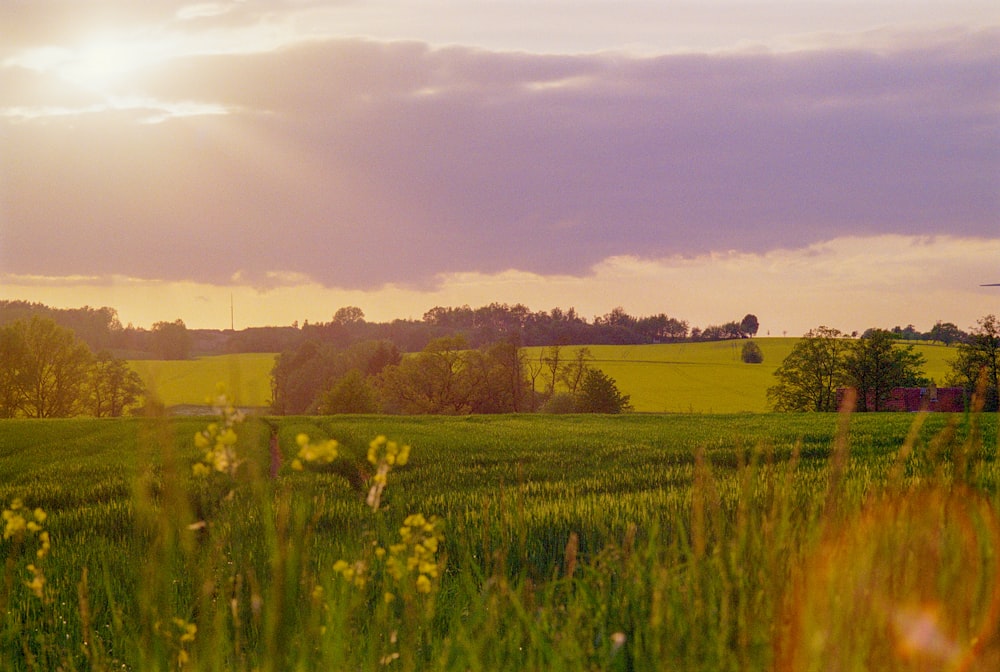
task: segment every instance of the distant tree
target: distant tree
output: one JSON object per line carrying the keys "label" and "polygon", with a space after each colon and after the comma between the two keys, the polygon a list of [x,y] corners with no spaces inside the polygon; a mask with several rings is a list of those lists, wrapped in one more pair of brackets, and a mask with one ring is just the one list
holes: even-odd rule
{"label": "distant tree", "polygon": [[282,353],[276,360],[272,373],[272,411],[277,414],[297,414],[334,411],[323,411],[323,395],[330,391],[346,374],[355,369],[366,379],[377,375],[387,366],[398,363],[401,356],[396,346],[386,340],[357,342],[343,349],[330,342],[324,343],[308,340],[295,349]]}
{"label": "distant tree", "polygon": [[550,397],[555,394],[556,386],[563,368],[562,349],[561,345],[557,344],[553,344],[546,348],[542,357],[543,366],[547,373],[548,383],[546,395]]}
{"label": "distant tree", "polygon": [[753,341],[748,341],[743,344],[741,352],[741,359],[744,363],[757,364],[764,362],[764,355],[759,345]]}
{"label": "distant tree", "polygon": [[144,385],[138,373],[131,368],[126,361],[116,358],[108,351],[101,351],[97,355],[91,368],[87,386],[89,394],[87,401],[88,411],[95,417],[119,417],[139,400],[144,390]]}
{"label": "distant tree", "polygon": [[931,340],[938,341],[947,346],[960,342],[966,337],[966,334],[953,323],[949,322],[943,322],[939,320],[935,324],[930,331],[929,334]]}
{"label": "distant tree", "polygon": [[963,387],[970,397],[981,385],[985,411],[997,411],[1000,406],[1000,322],[995,315],[991,314],[979,319],[976,327],[972,329],[965,342],[957,345],[957,358],[950,363],[951,372],[948,380],[950,384]]}
{"label": "distant tree", "polygon": [[484,346],[476,353],[468,352],[470,374],[475,377],[472,412],[481,413],[508,413],[526,410],[529,404],[530,389],[525,358],[517,344],[517,335],[512,335],[506,338]]}
{"label": "distant tree", "polygon": [[538,407],[539,402],[545,398],[545,393],[538,390],[538,381],[545,368],[544,351],[540,350],[537,359],[525,360],[525,373],[528,381],[530,392],[528,410],[534,412]]}
{"label": "distant tree", "polygon": [[598,369],[588,369],[580,386],[580,390],[577,396],[577,410],[586,413],[604,413],[617,414],[631,410],[630,396],[621,393],[613,379]]}
{"label": "distant tree", "polygon": [[759,329],[759,325],[758,318],[752,314],[746,314],[740,323],[739,331],[745,336],[752,337],[756,335]]}
{"label": "distant tree", "polygon": [[342,326],[348,326],[363,323],[365,317],[362,309],[354,306],[347,306],[337,310],[333,317],[333,323]]}
{"label": "distant tree", "polygon": [[549,398],[541,408],[541,412],[547,414],[568,414],[578,412],[579,408],[577,395],[561,391]]}
{"label": "distant tree", "polygon": [[357,369],[353,369],[335,382],[332,388],[323,394],[318,405],[318,412],[322,414],[368,414],[377,412],[378,408],[377,394],[374,389],[366,380],[365,376]]}
{"label": "distant tree", "polygon": [[20,343],[14,347],[21,357],[14,382],[20,410],[29,418],[68,417],[76,414],[82,408],[82,391],[86,381],[92,356],[86,345],[79,341],[71,330],[60,327],[53,320],[34,317],[27,323],[22,321],[11,324],[12,334],[10,338]]}
{"label": "distant tree", "polygon": [[282,353],[275,361],[271,378],[271,407],[274,414],[287,415],[307,413],[332,377],[326,371],[328,358],[332,357],[330,349],[310,339],[293,350]]}
{"label": "distant tree", "polygon": [[180,360],[189,358],[192,344],[192,340],[185,324],[180,318],[172,322],[161,321],[153,324],[150,336],[150,344],[152,352],[158,359],[171,360]]}
{"label": "distant tree", "polygon": [[581,383],[590,367],[589,363],[593,358],[590,349],[586,347],[578,347],[571,358],[567,359],[563,365],[559,375],[560,379],[566,387],[570,394],[576,395]]}
{"label": "distant tree", "polygon": [[462,336],[436,338],[420,353],[402,359],[399,364],[386,367],[379,379],[379,386],[385,410],[407,414],[464,414],[470,412],[474,390],[466,368],[468,359],[464,355],[468,344]]}
{"label": "distant tree", "polygon": [[23,334],[18,328],[9,325],[0,328],[0,417],[5,418],[15,417],[20,410],[23,396],[22,383],[23,371],[25,364],[25,346]]}
{"label": "distant tree", "polygon": [[595,318],[594,322],[596,325],[617,326],[629,329],[633,328],[637,322],[637,318],[627,313],[622,306],[617,306],[610,312],[600,317]]}
{"label": "distant tree", "polygon": [[844,376],[843,359],[846,343],[839,330],[822,326],[808,332],[795,346],[775,372],[778,382],[767,390],[768,401],[776,411],[812,411],[823,412],[836,410],[836,389],[843,381]]}
{"label": "distant tree", "polygon": [[920,371],[925,363],[923,355],[915,352],[913,344],[899,345],[893,334],[885,330],[870,330],[860,339],[850,342],[844,354],[844,385],[855,388],[857,392],[857,408],[861,411],[882,411],[894,387],[922,386],[930,382]]}

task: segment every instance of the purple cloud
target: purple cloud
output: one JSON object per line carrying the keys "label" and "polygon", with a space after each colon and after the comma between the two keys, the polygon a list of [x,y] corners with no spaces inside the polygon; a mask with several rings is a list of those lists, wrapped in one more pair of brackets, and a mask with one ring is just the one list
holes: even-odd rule
{"label": "purple cloud", "polygon": [[[585,275],[593,264],[613,254],[649,256],[802,246],[841,235],[895,233],[996,237],[1000,210],[999,40],[996,31],[945,35],[932,43],[879,51],[847,50],[779,54],[675,55],[643,58],[618,55],[548,56],[363,41],[316,41],[261,54],[200,56],[167,62],[131,81],[131,95],[144,103],[109,111],[33,119],[1,116],[0,263],[9,273],[64,274],[119,273],[133,276],[225,282],[236,273],[260,279],[269,271],[300,271],[327,285],[370,288],[387,282],[427,284],[440,272],[517,270]],[[59,102],[60,96],[9,68],[0,70],[0,111]],[[227,115],[171,117],[161,108],[179,102],[217,105]]]}

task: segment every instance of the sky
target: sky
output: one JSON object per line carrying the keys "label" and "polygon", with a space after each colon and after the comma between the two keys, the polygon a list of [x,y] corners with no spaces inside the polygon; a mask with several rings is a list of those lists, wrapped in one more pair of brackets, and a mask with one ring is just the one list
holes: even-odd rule
{"label": "sky", "polygon": [[1000,4],[990,1],[814,0],[249,0],[226,2],[0,0],[0,298],[36,301],[59,307],[112,306],[123,322],[141,326],[180,318],[191,328],[226,328],[328,321],[341,306],[359,306],[371,322],[420,317],[432,307],[521,302],[534,310],[572,307],[589,319],[621,306],[632,315],[667,314],[703,327],[757,314],[763,335],[798,335],[821,324],[849,331],[912,324],[925,331],[940,319],[966,329],[1000,308],[1000,281]]}

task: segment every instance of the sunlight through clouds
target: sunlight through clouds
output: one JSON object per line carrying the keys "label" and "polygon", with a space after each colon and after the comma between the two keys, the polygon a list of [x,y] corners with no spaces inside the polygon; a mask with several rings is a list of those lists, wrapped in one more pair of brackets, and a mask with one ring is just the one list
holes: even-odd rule
{"label": "sunlight through clouds", "polygon": [[[306,318],[310,305],[355,304],[386,320],[439,305],[521,302],[535,309],[574,305],[584,314],[599,315],[620,304],[633,313],[669,312],[698,323],[718,322],[750,309],[772,313],[777,330],[797,333],[840,314],[843,328],[866,328],[870,319],[969,321],[996,308],[996,293],[977,285],[1000,279],[999,259],[1000,165],[997,71],[1000,66],[1000,12],[993,3],[971,0],[907,10],[896,0],[874,0],[844,13],[838,3],[688,2],[575,3],[493,2],[142,2],[0,4],[0,169],[0,292],[44,297],[55,304],[113,304],[138,323],[165,317],[142,314],[151,306],[167,307],[190,286],[206,297],[236,289],[254,309],[253,324]],[[176,315],[209,327],[209,315],[177,304]],[[145,293],[172,298],[152,302],[138,298]],[[115,278],[87,285],[78,278]]]}

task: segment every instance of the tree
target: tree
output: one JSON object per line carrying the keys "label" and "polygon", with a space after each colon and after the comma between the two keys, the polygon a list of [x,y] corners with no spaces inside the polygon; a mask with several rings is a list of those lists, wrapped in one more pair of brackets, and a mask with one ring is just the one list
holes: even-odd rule
{"label": "tree", "polygon": [[530,393],[524,356],[518,346],[518,336],[512,335],[509,337],[484,346],[476,353],[468,352],[470,374],[476,377],[472,411],[479,413],[501,413],[518,412],[524,410]]}
{"label": "tree", "polygon": [[886,330],[877,329],[867,331],[861,339],[851,342],[844,355],[844,383],[857,391],[858,411],[877,411],[882,410],[894,387],[922,386],[930,382],[920,373],[925,360],[921,354],[914,352],[914,345],[898,345],[894,334]]}
{"label": "tree", "polygon": [[574,395],[578,392],[580,385],[586,374],[590,369],[589,363],[593,358],[590,349],[586,347],[580,347],[576,351],[573,357],[564,364],[560,373],[560,379],[566,386],[570,394]]}
{"label": "tree", "polygon": [[18,407],[26,416],[34,418],[67,417],[74,415],[80,410],[83,387],[86,381],[92,356],[87,346],[78,340],[72,331],[58,326],[53,320],[33,317],[29,323],[16,322],[11,327],[16,350],[20,350],[20,362],[16,367],[17,372],[13,382],[18,399]]}
{"label": "tree", "polygon": [[557,344],[553,344],[546,349],[542,358],[543,365],[548,371],[548,385],[547,394],[551,397],[555,392],[555,388],[562,368],[561,345]]}
{"label": "tree", "polygon": [[153,324],[150,336],[151,350],[157,358],[167,360],[180,360],[189,358],[192,341],[185,324],[180,318],[172,322],[161,321]]}
{"label": "tree", "polygon": [[7,326],[0,329],[0,417],[5,418],[15,417],[20,410],[22,397],[21,380],[25,357],[23,336],[14,326]]}
{"label": "tree", "polygon": [[361,308],[353,306],[346,306],[337,310],[333,317],[333,323],[337,325],[348,326],[364,323],[364,313]]}
{"label": "tree", "polygon": [[588,369],[582,381],[577,399],[577,411],[588,413],[605,413],[616,414],[631,410],[630,396],[621,393],[614,380],[598,369]]}
{"label": "tree", "polygon": [[377,375],[387,366],[400,362],[400,353],[394,345],[387,341],[359,341],[342,350],[333,343],[319,343],[309,339],[294,350],[285,352],[278,357],[272,370],[272,410],[278,414],[295,414],[308,413],[320,410],[323,405],[322,397],[334,387],[349,372],[356,369],[364,379]]}
{"label": "tree", "polygon": [[379,387],[387,410],[409,414],[462,414],[470,412],[474,389],[467,371],[467,360],[464,354],[468,344],[462,336],[437,338],[418,354],[402,359],[399,364],[386,367],[379,379]]}
{"label": "tree", "polygon": [[87,402],[88,410],[96,417],[119,417],[139,400],[144,390],[144,384],[137,372],[130,368],[126,361],[116,358],[107,351],[101,351],[97,355],[91,368],[87,387],[89,391]]}
{"label": "tree", "polygon": [[985,411],[996,411],[1000,407],[998,390],[1000,390],[1000,322],[995,315],[991,314],[978,320],[976,328],[972,329],[966,341],[957,346],[957,357],[951,364],[950,384],[963,387],[970,397],[981,384]]}
{"label": "tree", "polygon": [[756,342],[748,341],[743,344],[741,352],[741,359],[744,363],[757,364],[764,362],[764,355],[759,345]]}
{"label": "tree", "polygon": [[323,394],[318,405],[318,412],[325,414],[368,414],[377,412],[378,408],[376,391],[369,385],[364,376],[358,369],[353,369],[337,381],[330,390]]}
{"label": "tree", "polygon": [[740,332],[745,336],[754,337],[759,329],[759,325],[758,318],[752,314],[745,315],[740,324]]}
{"label": "tree", "polygon": [[822,412],[836,410],[836,388],[844,380],[843,355],[846,345],[839,330],[821,326],[806,333],[803,339],[799,341],[775,372],[778,382],[767,390],[768,401],[776,411],[813,411]]}
{"label": "tree", "polygon": [[929,333],[931,339],[942,343],[946,346],[950,346],[953,343],[961,342],[967,335],[953,323],[949,322],[943,322],[939,320],[932,328]]}

